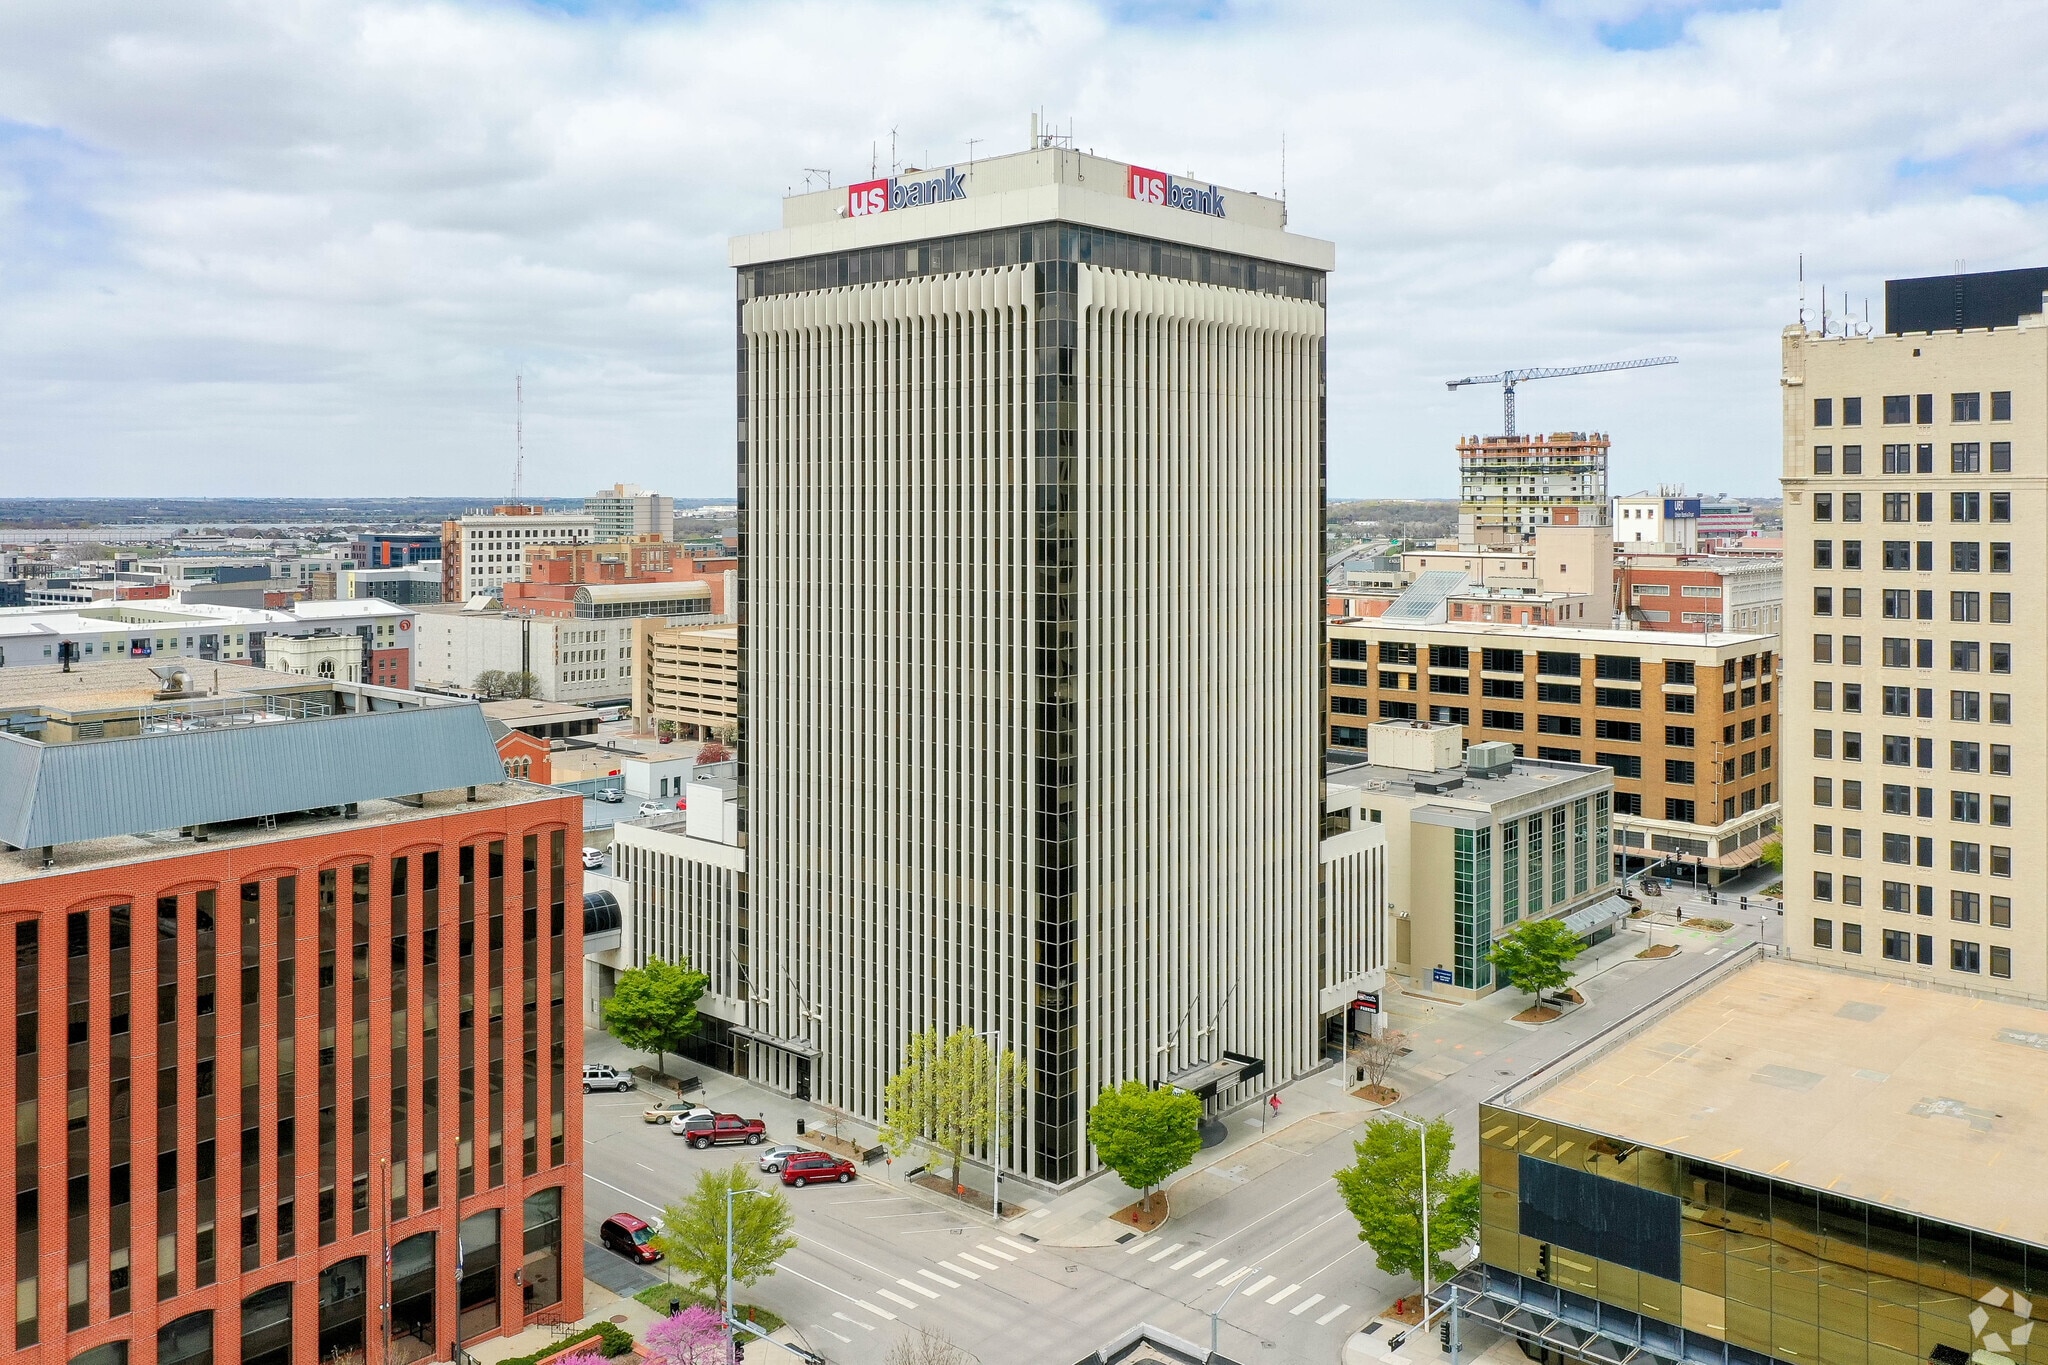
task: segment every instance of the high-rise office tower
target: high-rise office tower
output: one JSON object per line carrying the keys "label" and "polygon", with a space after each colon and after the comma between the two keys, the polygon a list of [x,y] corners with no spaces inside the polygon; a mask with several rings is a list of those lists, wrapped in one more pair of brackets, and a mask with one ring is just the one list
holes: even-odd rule
{"label": "high-rise office tower", "polygon": [[1213,1062],[1224,1086],[1313,1064],[1326,1002],[1318,995],[1319,643],[1326,243],[1287,233],[1283,203],[1046,145],[1024,153],[786,199],[782,229],[735,240],[740,408],[744,773],[750,868],[742,947],[752,1071],[872,1116],[911,1036],[924,1028],[982,1030],[1020,1054],[1030,1079],[1006,1142],[1005,1165],[1055,1184],[1086,1173],[1085,1109],[1103,1084],[1178,1076]]}
{"label": "high-rise office tower", "polygon": [[2042,481],[2048,424],[2042,397],[2048,370],[2048,269],[1888,282],[1885,333],[1842,338],[1790,326],[1783,335],[1786,685],[1783,699],[1787,939],[1793,954],[1887,975],[1928,977],[1946,985],[2048,999],[2048,926],[2035,894],[2048,868],[2048,808],[2041,803],[2048,642],[2040,583],[2048,500]]}

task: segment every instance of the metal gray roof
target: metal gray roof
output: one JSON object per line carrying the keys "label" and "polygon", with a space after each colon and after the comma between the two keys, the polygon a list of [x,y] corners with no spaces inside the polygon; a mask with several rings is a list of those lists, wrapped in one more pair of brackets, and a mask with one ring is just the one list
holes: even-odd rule
{"label": "metal gray roof", "polygon": [[47,745],[0,733],[0,842],[24,849],[239,820],[504,781],[504,770],[483,715],[475,705],[442,705]]}

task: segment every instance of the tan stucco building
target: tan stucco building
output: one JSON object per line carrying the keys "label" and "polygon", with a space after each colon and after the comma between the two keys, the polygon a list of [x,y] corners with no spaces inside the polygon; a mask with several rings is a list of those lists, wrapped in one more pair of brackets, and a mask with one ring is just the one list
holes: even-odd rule
{"label": "tan stucco building", "polygon": [[[2048,324],[2035,301],[1987,326],[1839,338],[1788,327],[1783,336],[1786,677],[1784,694],[1787,938],[1794,954],[1859,970],[2040,999],[2048,995],[2048,929],[2037,890],[2048,868],[2048,805],[2043,802],[2047,598],[2039,591],[2048,529]],[[1953,277],[1957,311],[1986,276]]]}
{"label": "tan stucco building", "polygon": [[704,739],[731,732],[737,726],[740,654],[738,626],[676,626],[651,618],[636,623],[633,642],[634,668],[633,715],[637,730],[651,730],[666,722],[684,739]]}

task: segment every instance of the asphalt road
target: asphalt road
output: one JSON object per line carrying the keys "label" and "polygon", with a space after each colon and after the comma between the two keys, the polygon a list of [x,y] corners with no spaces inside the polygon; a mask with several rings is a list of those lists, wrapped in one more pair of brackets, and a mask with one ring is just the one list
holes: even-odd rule
{"label": "asphalt road", "polygon": [[[882,1362],[898,1337],[909,1331],[941,1332],[985,1363],[1078,1361],[1107,1340],[1143,1321],[1206,1344],[1210,1314],[1234,1291],[1220,1334],[1223,1353],[1243,1362],[1335,1362],[1347,1338],[1414,1285],[1380,1273],[1329,1177],[1349,1159],[1360,1116],[1336,1113],[1301,1120],[1199,1177],[1228,1187],[1209,1203],[1173,1220],[1157,1236],[1112,1247],[1069,1250],[1033,1242],[1027,1216],[1000,1230],[909,1193],[886,1178],[786,1192],[798,1211],[799,1248],[747,1296],[785,1316],[816,1352],[848,1365]],[[1753,910],[1747,920],[1725,899],[1714,913],[1737,922],[1720,947],[1649,962],[1621,954],[1588,982],[1589,1004],[1541,1030],[1506,1025],[1479,1062],[1410,1095],[1402,1108],[1419,1115],[1449,1114],[1458,1135],[1457,1166],[1475,1164],[1476,1103],[1666,991],[1725,960],[1729,948],[1755,939],[1764,916]],[[642,1094],[586,1095],[587,1236],[612,1211],[652,1214],[684,1193],[702,1168],[756,1158],[757,1148],[690,1151],[665,1128],[641,1122]]]}

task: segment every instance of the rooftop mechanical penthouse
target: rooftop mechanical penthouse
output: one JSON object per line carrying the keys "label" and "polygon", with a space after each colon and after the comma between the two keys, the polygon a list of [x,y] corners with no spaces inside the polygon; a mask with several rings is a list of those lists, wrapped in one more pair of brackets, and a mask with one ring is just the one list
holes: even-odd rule
{"label": "rooftop mechanical penthouse", "polygon": [[564,1076],[580,1064],[581,867],[569,843],[580,831],[580,800],[507,780],[479,709],[356,684],[295,680],[224,697],[166,697],[50,672],[51,692],[38,704],[11,693],[0,750],[0,937],[12,966],[0,972],[0,1027],[10,1036],[0,1102],[15,1117],[12,1161],[0,1161],[0,1272],[12,1286],[0,1357],[36,1365],[243,1361],[243,1365],[448,1359],[451,1344],[514,1332],[544,1313],[581,1314],[580,1108],[565,1097]]}
{"label": "rooftop mechanical penthouse", "polygon": [[780,229],[737,239],[743,754],[749,878],[744,1044],[749,1072],[870,1117],[915,1031],[966,1028],[995,1034],[1028,1064],[1029,1090],[1000,1156],[1008,1168],[1054,1185],[1086,1174],[1083,1110],[1104,1083],[1200,1074],[1229,1098],[1244,1080],[1313,1066],[1326,1007],[1318,972],[1320,527],[1327,242],[1288,234],[1281,202],[1241,191],[1171,186],[1156,172],[1058,147],[899,176],[939,190],[853,213],[843,188],[786,199]]}

